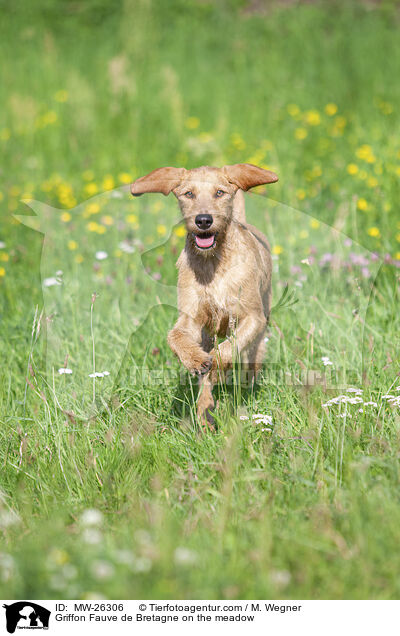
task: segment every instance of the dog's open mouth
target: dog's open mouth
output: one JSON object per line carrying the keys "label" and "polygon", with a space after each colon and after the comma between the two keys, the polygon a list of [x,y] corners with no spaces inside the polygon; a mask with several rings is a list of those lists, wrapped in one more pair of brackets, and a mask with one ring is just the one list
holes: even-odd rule
{"label": "dog's open mouth", "polygon": [[194,234],[194,237],[197,248],[198,247],[201,249],[208,249],[212,248],[215,244],[215,241],[216,235],[212,234],[206,234],[198,235]]}

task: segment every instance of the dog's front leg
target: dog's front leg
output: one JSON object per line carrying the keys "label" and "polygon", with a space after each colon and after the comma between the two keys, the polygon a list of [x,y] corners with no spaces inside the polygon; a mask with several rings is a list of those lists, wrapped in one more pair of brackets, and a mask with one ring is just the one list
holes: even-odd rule
{"label": "dog's front leg", "polygon": [[247,348],[259,335],[263,333],[266,327],[266,319],[258,315],[249,315],[239,321],[239,324],[233,336],[220,344],[215,351],[211,351],[213,358],[213,364],[212,368],[213,374],[213,381],[216,382],[217,380],[218,371],[222,371],[232,366],[235,357]]}
{"label": "dog's front leg", "polygon": [[211,369],[212,363],[212,359],[211,355],[203,350],[200,344],[202,340],[202,325],[187,315],[182,314],[178,319],[174,327],[168,334],[168,344],[172,350],[178,357],[191,374],[200,376],[205,374]]}
{"label": "dog's front leg", "polygon": [[200,378],[199,385],[199,394],[197,404],[197,415],[204,428],[208,426],[211,430],[215,429],[213,424],[214,418],[212,414],[215,405],[213,396],[212,395],[213,383],[211,377],[212,373],[208,373]]}

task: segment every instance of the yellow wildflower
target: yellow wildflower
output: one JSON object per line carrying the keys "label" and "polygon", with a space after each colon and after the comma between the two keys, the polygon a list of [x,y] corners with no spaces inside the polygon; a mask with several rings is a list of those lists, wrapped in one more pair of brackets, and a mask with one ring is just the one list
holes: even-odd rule
{"label": "yellow wildflower", "polygon": [[350,163],[349,165],[348,163],[347,170],[348,174],[353,175],[357,174],[359,170],[358,166],[356,164],[352,163]]}
{"label": "yellow wildflower", "polygon": [[157,213],[163,208],[163,204],[162,201],[158,200],[159,201],[156,201],[152,204],[151,209],[152,213]]}
{"label": "yellow wildflower", "polygon": [[310,224],[311,228],[316,229],[318,229],[320,226],[320,222],[316,219],[312,219],[310,222]]}
{"label": "yellow wildflower", "polygon": [[106,175],[103,180],[102,183],[102,189],[106,191],[108,190],[112,190],[115,186],[115,182],[113,177],[111,176],[113,175]]}
{"label": "yellow wildflower", "polygon": [[118,177],[119,181],[123,184],[130,184],[132,181],[133,183],[133,176],[130,174],[126,172],[123,172],[118,175]]}
{"label": "yellow wildflower", "polygon": [[84,188],[85,193],[89,195],[90,196],[94,195],[98,192],[98,188],[97,184],[93,182],[90,182],[86,184]]}
{"label": "yellow wildflower", "polygon": [[231,140],[232,144],[236,149],[241,150],[245,149],[246,145],[245,141],[243,139],[239,133],[233,133],[231,136]]}
{"label": "yellow wildflower", "polygon": [[82,255],[78,254],[75,258],[75,262],[79,264],[83,262],[84,259]]}
{"label": "yellow wildflower", "polygon": [[191,116],[186,119],[185,124],[186,128],[190,129],[188,130],[193,130],[199,127],[200,123],[200,121],[198,117]]}
{"label": "yellow wildflower", "polygon": [[102,217],[101,220],[104,225],[109,226],[113,225],[114,221],[113,217],[109,215],[106,215]]}
{"label": "yellow wildflower", "polygon": [[332,116],[336,114],[338,109],[337,105],[333,103],[328,103],[325,107],[325,112],[328,116]]}
{"label": "yellow wildflower", "polygon": [[375,227],[370,227],[368,230],[368,235],[372,237],[379,238],[380,236],[380,232],[379,228]]}
{"label": "yellow wildflower", "polygon": [[51,110],[47,112],[40,118],[39,123],[40,121],[39,125],[44,126],[53,124],[57,121],[58,117],[56,112]]}
{"label": "yellow wildflower", "polygon": [[305,115],[305,122],[312,126],[317,126],[320,124],[321,120],[320,113],[316,110],[308,110]]}
{"label": "yellow wildflower", "polygon": [[49,556],[50,556],[52,562],[56,563],[56,565],[61,566],[66,564],[70,559],[68,554],[65,550],[56,548],[55,548],[53,549],[52,549]]}
{"label": "yellow wildflower", "polygon": [[370,155],[373,154],[372,148],[371,146],[367,144],[363,144],[363,145],[359,147],[356,151],[356,156],[363,160],[367,160]]}
{"label": "yellow wildflower", "polygon": [[288,114],[292,117],[295,118],[297,118],[300,113],[300,109],[298,106],[298,105],[291,103],[292,104],[288,104],[287,109]]}
{"label": "yellow wildflower", "polygon": [[68,99],[68,92],[65,90],[64,89],[57,91],[54,95],[54,99],[58,102],[62,103],[67,101]]}
{"label": "yellow wildflower", "polygon": [[275,245],[272,249],[272,254],[277,255],[279,255],[283,253],[283,247],[280,245]]}
{"label": "yellow wildflower", "polygon": [[185,227],[181,225],[174,229],[174,233],[177,237],[181,238],[186,236],[187,233]]}
{"label": "yellow wildflower", "polygon": [[78,247],[78,243],[74,240],[69,240],[67,244],[68,249],[72,251],[76,250]]}
{"label": "yellow wildflower", "polygon": [[68,222],[70,221],[72,217],[70,213],[66,212],[65,212],[61,214],[61,218],[60,216],[62,222]]}
{"label": "yellow wildflower", "polygon": [[400,252],[396,252],[394,255],[394,259],[396,260],[400,260]]}
{"label": "yellow wildflower", "polygon": [[8,253],[2,252],[0,252],[0,261],[4,262],[8,262],[9,261],[9,257]]}
{"label": "yellow wildflower", "polygon": [[156,230],[157,228],[157,232],[160,236],[164,236],[167,233],[167,229],[165,225],[161,224],[158,224]]}
{"label": "yellow wildflower", "polygon": [[6,273],[6,271],[4,267],[0,267],[0,277],[4,277]]}
{"label": "yellow wildflower", "polygon": [[302,127],[300,127],[295,130],[295,138],[299,140],[302,140],[306,138],[308,133],[306,129]]}
{"label": "yellow wildflower", "polygon": [[368,210],[369,206],[368,202],[364,198],[360,198],[357,202],[357,208],[360,210],[364,211]]}
{"label": "yellow wildflower", "polygon": [[398,242],[400,242],[400,234],[399,232],[396,236],[397,243]]}
{"label": "yellow wildflower", "polygon": [[96,214],[100,211],[100,206],[99,204],[95,202],[91,202],[86,205],[85,208],[86,215],[84,214],[86,216],[88,216]]}
{"label": "yellow wildflower", "polygon": [[378,185],[378,181],[375,176],[370,176],[367,181],[367,185],[372,188],[377,186]]}
{"label": "yellow wildflower", "polygon": [[126,216],[126,221],[131,224],[136,224],[138,223],[138,219],[137,215],[133,214],[129,214],[131,215]]}
{"label": "yellow wildflower", "polygon": [[343,129],[346,125],[347,122],[345,117],[341,116],[339,116],[335,118],[335,124],[339,129]]}

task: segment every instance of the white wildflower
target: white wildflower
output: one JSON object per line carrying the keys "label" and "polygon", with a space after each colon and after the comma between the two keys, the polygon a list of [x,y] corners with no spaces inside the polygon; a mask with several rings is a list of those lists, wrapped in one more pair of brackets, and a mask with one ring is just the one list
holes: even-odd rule
{"label": "white wildflower", "polygon": [[20,519],[18,515],[14,510],[10,509],[0,509],[0,529],[4,530],[20,522]]}
{"label": "white wildflower", "polygon": [[347,395],[340,395],[334,398],[333,398],[321,406],[328,407],[334,404],[356,404],[361,403],[363,402],[362,398],[357,395],[353,397],[351,397]]}
{"label": "white wildflower", "polygon": [[58,368],[58,373],[61,375],[68,375],[72,374],[72,370],[69,368],[62,367],[64,368]]}
{"label": "white wildflower", "polygon": [[119,549],[121,550],[116,550],[114,557],[114,559],[117,563],[129,566],[133,566],[135,562],[135,557],[134,553],[130,550],[126,549]]}
{"label": "white wildflower", "polygon": [[152,565],[152,560],[146,557],[140,557],[135,560],[135,561],[133,565],[133,570],[138,573],[148,572],[151,569]]}
{"label": "white wildflower", "polygon": [[198,559],[197,553],[192,550],[185,547],[178,547],[174,553],[174,559],[175,563],[179,565],[188,566],[192,565],[196,563]]}
{"label": "white wildflower", "polygon": [[1,241],[0,242],[0,249],[4,249],[6,246],[5,242]]}
{"label": "white wildflower", "polygon": [[241,415],[240,418],[240,420],[244,421],[249,420],[249,417],[246,415]]}
{"label": "white wildflower", "polygon": [[273,420],[271,415],[259,413],[258,414],[254,414],[252,417],[254,423],[259,424],[273,425]]}
{"label": "white wildflower", "polygon": [[324,366],[329,366],[334,364],[330,361],[330,360],[328,356],[323,356],[322,355],[321,360]]}
{"label": "white wildflower", "polygon": [[104,251],[100,250],[95,253],[95,258],[98,260],[104,260],[108,258],[108,253]]}
{"label": "white wildflower", "polygon": [[291,579],[291,575],[289,571],[285,570],[274,570],[270,572],[269,577],[271,582],[276,585],[280,587],[285,587],[290,583]]}
{"label": "white wildflower", "polygon": [[96,526],[101,524],[103,520],[103,514],[99,510],[92,508],[84,510],[80,517],[80,523],[84,526]]}
{"label": "white wildflower", "polygon": [[368,402],[364,402],[364,406],[372,406],[376,407],[378,406],[376,402],[372,401],[366,401]]}
{"label": "white wildflower", "polygon": [[48,287],[54,286],[57,285],[61,285],[61,281],[58,278],[54,277],[48,277],[43,280],[43,286],[47,288]]}
{"label": "white wildflower", "polygon": [[131,254],[135,252],[136,251],[134,246],[129,243],[128,241],[124,240],[118,244],[119,249],[124,252],[128,254]]}
{"label": "white wildflower", "polygon": [[88,527],[83,530],[82,537],[83,541],[89,545],[97,545],[101,543],[103,539],[103,535],[102,534],[98,529],[92,527]]}
{"label": "white wildflower", "polygon": [[15,562],[12,556],[7,553],[1,552],[0,555],[0,581],[7,583],[11,579],[15,572]]}
{"label": "white wildflower", "polygon": [[345,390],[349,393],[361,394],[364,391],[361,389],[351,388],[351,387]]}
{"label": "white wildflower", "polygon": [[98,560],[93,562],[91,567],[92,573],[94,577],[100,580],[104,580],[108,579],[113,575],[115,570],[112,564],[107,561],[103,560]]}

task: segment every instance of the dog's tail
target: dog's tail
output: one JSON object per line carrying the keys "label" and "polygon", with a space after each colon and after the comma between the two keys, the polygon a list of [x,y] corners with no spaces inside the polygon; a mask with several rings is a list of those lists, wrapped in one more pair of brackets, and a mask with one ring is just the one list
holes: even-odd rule
{"label": "dog's tail", "polygon": [[238,189],[234,198],[233,205],[233,219],[237,222],[242,223],[246,223],[245,206],[244,194],[242,190]]}

